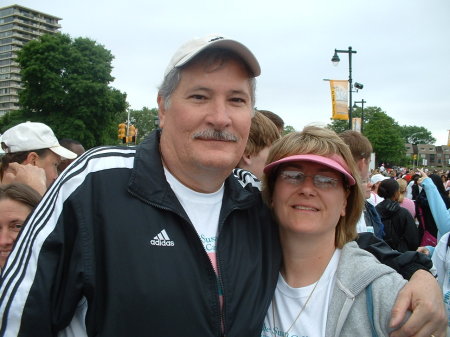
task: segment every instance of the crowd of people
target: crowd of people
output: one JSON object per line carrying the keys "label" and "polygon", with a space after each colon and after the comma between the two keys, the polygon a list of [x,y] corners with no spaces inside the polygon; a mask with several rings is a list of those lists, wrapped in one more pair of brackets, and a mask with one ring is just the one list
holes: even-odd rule
{"label": "crowd of people", "polygon": [[[160,126],[136,147],[104,146],[87,151],[76,141],[58,140],[47,125],[34,122],[22,123],[6,131],[0,140],[6,154],[2,157],[0,195],[1,274],[0,287],[0,336],[253,336],[391,336],[446,337],[448,319],[444,309],[442,291],[432,272],[431,247],[419,247],[421,233],[414,219],[427,212],[425,206],[411,208],[404,194],[409,191],[386,167],[369,175],[370,155],[374,150],[367,138],[355,131],[347,131],[339,135],[327,129],[314,126],[283,136],[283,119],[268,110],[255,110],[256,77],[261,73],[259,62],[251,51],[238,41],[215,35],[191,40],[179,48],[169,62],[157,95]],[[440,190],[421,170],[423,181],[418,181],[417,205],[423,191],[436,229],[427,224],[423,227],[440,240],[433,257],[441,286],[440,273],[446,268],[436,259],[446,257],[446,250],[438,246],[447,239],[450,226],[448,207]]]}

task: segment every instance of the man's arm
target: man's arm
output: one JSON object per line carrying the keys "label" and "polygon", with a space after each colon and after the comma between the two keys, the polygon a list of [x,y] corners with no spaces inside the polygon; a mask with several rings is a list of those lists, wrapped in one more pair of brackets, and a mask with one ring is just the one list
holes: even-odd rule
{"label": "man's arm", "polygon": [[443,303],[442,292],[435,279],[428,271],[433,266],[430,258],[423,254],[418,252],[410,251],[403,253],[394,250],[383,241],[377,238],[371,233],[360,233],[357,242],[360,247],[370,252],[374,255],[383,263],[393,268],[409,281],[398,295],[392,314],[390,325],[393,327],[398,326],[403,320],[408,310],[413,312],[412,314],[403,326],[398,330],[392,333],[390,337],[405,337],[409,336],[422,337],[428,337],[432,334],[436,337],[440,336],[446,337],[447,320]]}
{"label": "man's arm", "polygon": [[431,259],[427,256],[421,253],[414,251],[409,251],[402,253],[392,249],[386,242],[376,237],[371,233],[360,233],[356,241],[358,243],[359,247],[371,253],[382,263],[389,266],[402,275],[408,281],[417,270],[424,270],[429,271],[432,267]]}

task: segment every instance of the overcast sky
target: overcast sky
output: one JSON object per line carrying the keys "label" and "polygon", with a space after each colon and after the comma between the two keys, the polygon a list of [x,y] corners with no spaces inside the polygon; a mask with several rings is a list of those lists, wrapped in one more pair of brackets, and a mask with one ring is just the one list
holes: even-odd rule
{"label": "overcast sky", "polygon": [[328,0],[281,0],[275,1],[253,0],[169,0],[165,1],[143,0],[15,0],[0,0],[0,6],[17,4],[60,17],[61,31],[75,37],[87,37],[105,46],[115,55],[112,86],[127,93],[127,99],[132,109],[151,108],[156,107],[156,89],[161,82],[164,70],[171,56],[180,45],[190,38],[215,33],[234,38],[247,45],[257,57],[262,67],[262,75],[258,78],[256,107],[274,111],[297,130],[310,123],[326,124],[330,122],[331,100],[328,83],[322,79],[348,79],[348,54],[339,54],[342,62],[335,68],[330,61],[335,49],[346,49],[350,46],[358,52],[352,56],[353,80],[364,84],[364,89],[353,95],[353,101],[364,99],[367,106],[378,106],[400,124],[423,126],[429,130],[437,140],[436,145],[446,145],[450,121],[450,0],[415,1],[407,0],[380,0],[374,1]]}

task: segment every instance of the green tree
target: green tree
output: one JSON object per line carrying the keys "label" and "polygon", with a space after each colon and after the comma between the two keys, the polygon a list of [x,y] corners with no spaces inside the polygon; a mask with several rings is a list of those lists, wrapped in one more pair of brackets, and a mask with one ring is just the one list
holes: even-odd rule
{"label": "green tree", "polygon": [[373,147],[378,163],[383,162],[393,164],[400,164],[404,159],[406,151],[400,128],[396,121],[378,108],[374,108],[369,114],[367,123],[364,129],[364,134],[370,141]]}
{"label": "green tree", "polygon": [[78,140],[87,148],[100,145],[117,143],[117,127],[115,122],[119,114],[127,109],[126,95],[108,85],[114,79],[111,75],[113,57],[110,51],[90,39],[84,38],[71,39],[69,35],[63,34],[43,35],[39,40],[31,40],[18,52],[17,60],[20,64],[23,87],[19,95],[19,103],[21,110],[2,120],[0,126],[3,130],[11,126],[10,123],[20,121],[40,121],[50,126],[59,138],[66,137]]}
{"label": "green tree", "polygon": [[[380,108],[376,107],[365,107],[363,111],[361,107],[354,107],[352,113],[352,118],[363,118],[363,133],[366,126],[370,121],[372,115],[376,112],[381,112],[382,110]],[[348,130],[349,124],[348,120],[332,120],[330,124],[327,125],[327,129],[328,128],[336,132],[336,133],[340,133],[346,130]],[[364,111],[364,116],[362,116],[362,111],[363,113]]]}
{"label": "green tree", "polygon": [[414,144],[433,144],[437,141],[432,135],[432,133],[424,127],[404,125],[400,127],[401,133],[405,143]]}
{"label": "green tree", "polygon": [[332,118],[331,123],[327,124],[327,128],[332,130],[339,134],[340,133],[346,131],[344,130],[348,130],[348,126],[349,124],[348,120],[339,120],[333,119]]}
{"label": "green tree", "polygon": [[296,131],[294,127],[290,125],[285,125],[283,131],[283,135],[290,134],[288,133],[294,132]]}
{"label": "green tree", "polygon": [[[140,143],[150,132],[156,129],[158,117],[158,109],[154,108],[143,107],[141,110],[129,110],[130,116],[130,123],[134,125],[138,130],[136,143]],[[118,121],[116,119],[116,124],[122,123],[126,123],[128,116],[128,112],[124,112],[119,115]]]}

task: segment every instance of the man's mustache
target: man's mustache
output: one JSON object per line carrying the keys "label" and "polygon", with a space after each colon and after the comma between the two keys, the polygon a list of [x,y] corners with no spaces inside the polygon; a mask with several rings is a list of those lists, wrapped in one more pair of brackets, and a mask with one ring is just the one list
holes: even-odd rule
{"label": "man's mustache", "polygon": [[205,129],[207,130],[200,131],[196,133],[192,136],[193,139],[214,140],[221,141],[236,142],[238,141],[238,137],[231,133],[223,130]]}

